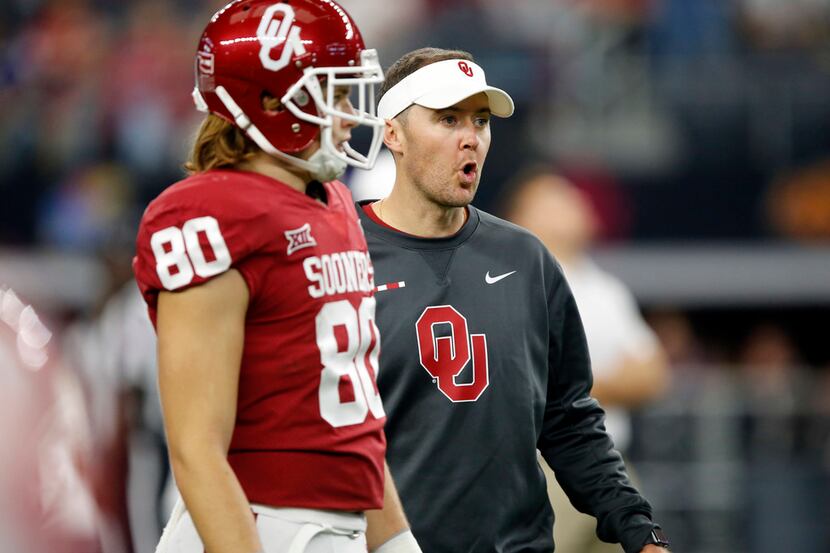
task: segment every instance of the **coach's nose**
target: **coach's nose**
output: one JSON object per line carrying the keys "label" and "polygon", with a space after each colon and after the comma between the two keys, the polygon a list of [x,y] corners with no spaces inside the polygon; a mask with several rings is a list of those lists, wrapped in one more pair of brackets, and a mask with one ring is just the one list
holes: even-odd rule
{"label": "coach's nose", "polygon": [[461,127],[461,149],[466,150],[475,150],[478,148],[480,141],[478,134],[478,129],[473,119],[467,119]]}

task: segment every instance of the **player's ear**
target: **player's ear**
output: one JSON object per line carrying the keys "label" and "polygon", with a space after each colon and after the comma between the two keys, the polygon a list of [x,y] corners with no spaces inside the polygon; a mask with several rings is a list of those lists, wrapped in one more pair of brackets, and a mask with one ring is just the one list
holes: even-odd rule
{"label": "player's ear", "polygon": [[386,119],[385,124],[383,138],[384,143],[391,152],[401,154],[403,150],[402,123],[396,118],[392,119]]}

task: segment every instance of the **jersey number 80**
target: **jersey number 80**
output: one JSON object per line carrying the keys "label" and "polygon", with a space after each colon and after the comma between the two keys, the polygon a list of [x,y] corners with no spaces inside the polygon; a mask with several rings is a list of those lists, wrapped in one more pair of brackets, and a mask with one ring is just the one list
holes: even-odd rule
{"label": "jersey number 80", "polygon": [[[226,272],[231,267],[231,256],[219,228],[217,220],[209,215],[188,220],[181,229],[174,226],[165,228],[154,233],[151,238],[151,245],[156,261],[156,271],[162,285],[168,290],[174,290],[190,284],[195,274],[203,278],[207,278]],[[199,233],[204,233],[213,252],[213,260],[208,262],[199,239]]]}
{"label": "jersey number 80", "polygon": [[[333,427],[339,427],[363,423],[369,411],[376,419],[385,416],[381,399],[369,367],[377,374],[379,346],[379,334],[374,321],[375,301],[374,297],[364,297],[357,311],[347,299],[325,303],[316,317],[316,336],[323,368],[319,390],[320,415]],[[350,401],[341,401],[340,382],[345,376],[352,385],[354,399]],[[340,341],[336,334],[340,330]]]}

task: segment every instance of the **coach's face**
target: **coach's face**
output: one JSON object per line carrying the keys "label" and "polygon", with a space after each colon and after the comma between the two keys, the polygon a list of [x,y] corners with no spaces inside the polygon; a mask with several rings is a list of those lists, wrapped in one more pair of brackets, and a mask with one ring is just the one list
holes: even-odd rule
{"label": "coach's face", "polygon": [[416,105],[411,106],[398,122],[398,163],[405,176],[429,201],[447,207],[462,207],[470,203],[475,195],[491,140],[489,99],[485,93],[478,93],[446,109],[431,109]]}

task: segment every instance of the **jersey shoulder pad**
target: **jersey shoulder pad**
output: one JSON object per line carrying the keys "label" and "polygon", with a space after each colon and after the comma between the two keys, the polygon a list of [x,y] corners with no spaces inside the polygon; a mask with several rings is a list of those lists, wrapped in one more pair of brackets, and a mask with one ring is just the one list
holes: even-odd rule
{"label": "jersey shoulder pad", "polygon": [[261,183],[242,174],[229,171],[217,171],[191,176],[171,186],[150,203],[142,218],[137,237],[134,271],[142,291],[153,290],[176,290],[202,283],[238,264],[265,244],[269,235],[269,218],[266,206],[260,200],[263,194]]}

